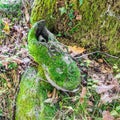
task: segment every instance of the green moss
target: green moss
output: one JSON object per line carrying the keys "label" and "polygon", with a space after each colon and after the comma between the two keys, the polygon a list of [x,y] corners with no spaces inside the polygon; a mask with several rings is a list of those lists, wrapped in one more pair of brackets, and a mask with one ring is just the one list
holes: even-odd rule
{"label": "green moss", "polygon": [[[108,3],[104,0],[101,3],[101,0],[96,0],[98,1],[83,1],[83,3],[80,7],[79,5],[79,12],[81,16],[82,14],[82,19],[78,22],[76,22],[75,26],[79,25],[77,31],[76,30],[73,34],[73,42],[75,41],[76,43],[80,45],[88,48],[88,47],[92,50],[104,50],[103,48],[109,52],[109,53],[114,54],[118,54],[120,53],[119,48],[120,48],[118,44],[120,39],[119,38],[119,32],[120,24],[117,13],[117,7],[119,3],[118,1],[117,1],[113,3],[112,2]],[[109,6],[111,6],[108,13],[107,13]]]}
{"label": "green moss", "polygon": [[49,0],[35,0],[34,3],[34,5],[32,10],[31,19],[31,23],[33,24],[42,19],[45,19],[46,20],[48,24],[47,24],[50,29],[53,25],[55,19],[53,15],[54,10],[55,6],[56,0],[51,0],[53,1]]}
{"label": "green moss", "polygon": [[49,74],[51,79],[60,86],[65,88],[69,90],[72,90],[76,88],[80,83],[80,73],[79,69],[76,64],[70,57],[68,54],[64,53],[59,53],[56,55],[50,56],[49,49],[45,46],[41,44],[37,40],[35,35],[37,27],[39,27],[37,22],[36,22],[30,31],[28,37],[28,45],[31,56],[35,59],[34,60],[41,66],[45,65],[43,66],[47,67],[48,71]]}
{"label": "green moss", "polygon": [[28,68],[24,74],[23,75],[21,80],[19,93],[17,97],[16,104],[16,115],[15,120],[41,120],[39,119],[46,120],[50,120],[54,115],[56,111],[56,107],[54,106],[50,106],[49,104],[45,105],[44,100],[47,99],[47,91],[51,90],[51,88],[49,84],[41,81],[40,78],[40,77],[37,73],[37,71],[33,68]]}
{"label": "green moss", "polygon": [[[32,20],[31,18],[32,23],[36,23],[35,22],[40,20],[41,19],[46,19],[48,26],[50,26],[54,27],[55,25],[55,31],[62,34],[66,36],[66,37],[69,36],[73,39],[70,40],[69,38],[68,43],[70,42],[86,48],[89,48],[90,51],[101,50],[106,51],[111,54],[119,55],[120,53],[120,47],[119,43],[120,39],[119,28],[120,30],[119,11],[119,7],[120,3],[119,0],[107,2],[106,0],[101,1],[101,0],[92,1],[88,1],[82,0],[82,4],[77,1],[70,0],[69,2],[65,1],[64,1],[62,5],[56,4],[56,6],[55,7],[56,0],[52,1],[52,4],[47,4],[46,0],[45,1],[41,0],[40,1],[36,0],[35,3],[34,8],[32,11]],[[81,16],[81,20],[76,20],[76,15],[73,13],[76,13]],[[62,15],[59,9],[64,8],[66,12]],[[50,3],[50,0],[47,2]],[[49,8],[49,10],[46,9]],[[52,15],[53,17],[50,16]]]}

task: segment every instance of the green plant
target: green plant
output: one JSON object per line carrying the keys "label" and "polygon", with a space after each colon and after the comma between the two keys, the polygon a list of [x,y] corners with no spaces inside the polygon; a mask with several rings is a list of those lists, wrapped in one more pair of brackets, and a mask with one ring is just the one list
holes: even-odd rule
{"label": "green plant", "polygon": [[115,65],[113,67],[114,71],[119,72],[120,72],[120,69],[117,64],[113,64]]}
{"label": "green plant", "polygon": [[13,62],[10,62],[8,66],[8,69],[15,69],[17,67],[17,63]]}
{"label": "green plant", "polygon": [[0,116],[2,116],[3,112],[2,113],[2,109],[0,109]]}
{"label": "green plant", "polygon": [[74,10],[72,9],[70,9],[68,13],[68,16],[71,21],[75,18],[74,14]]}
{"label": "green plant", "polygon": [[83,0],[79,0],[79,4],[82,5],[83,4]]}
{"label": "green plant", "polygon": [[115,116],[113,117],[118,117],[120,113],[120,106],[119,105],[115,107],[115,109],[111,111],[111,115]]}
{"label": "green plant", "polygon": [[62,36],[62,33],[60,32],[55,36],[60,37]]}
{"label": "green plant", "polygon": [[90,78],[88,78],[87,81],[87,88],[91,88],[90,89],[92,88],[94,91],[98,82],[98,80],[94,80]]}
{"label": "green plant", "polygon": [[62,15],[67,13],[67,9],[65,7],[61,7],[60,9],[59,7],[60,14]]}
{"label": "green plant", "polygon": [[22,14],[20,9],[22,4],[20,3],[22,2],[14,3],[9,4],[9,2],[3,3],[2,1],[0,4],[0,10],[3,14],[2,13],[2,18],[3,16],[8,18],[12,20],[14,20],[16,17],[17,20],[20,19],[20,18]]}

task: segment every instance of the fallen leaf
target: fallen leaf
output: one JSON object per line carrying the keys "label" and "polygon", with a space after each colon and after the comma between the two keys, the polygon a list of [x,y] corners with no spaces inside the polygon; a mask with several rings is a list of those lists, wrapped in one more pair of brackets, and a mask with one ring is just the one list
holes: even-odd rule
{"label": "fallen leaf", "polygon": [[103,66],[102,64],[100,68],[102,73],[112,73],[112,69],[104,65]]}
{"label": "fallen leaf", "polygon": [[87,91],[86,87],[83,87],[82,90],[80,97],[80,103],[83,103],[84,101],[84,99],[86,95]]}
{"label": "fallen leaf", "polygon": [[111,84],[115,86],[114,90],[115,89],[117,92],[120,92],[120,85],[117,79],[113,79],[111,82]]}
{"label": "fallen leaf", "polygon": [[3,31],[7,34],[11,33],[10,32],[9,24],[7,23],[5,23],[4,26]]}
{"label": "fallen leaf", "polygon": [[11,88],[12,86],[10,82],[7,83],[8,88]]}
{"label": "fallen leaf", "polygon": [[43,102],[48,103],[53,103],[53,104],[57,102],[58,100],[58,94],[56,89],[54,88],[52,92],[53,93],[49,92],[47,93],[48,99],[47,99]]}
{"label": "fallen leaf", "polygon": [[80,47],[74,46],[68,46],[68,49],[72,56],[75,56],[84,52],[85,50],[85,49]]}
{"label": "fallen leaf", "polygon": [[107,91],[106,93],[101,95],[101,99],[102,103],[110,103],[114,100],[116,100],[120,98],[120,96],[115,94],[111,94],[111,96]]}
{"label": "fallen leaf", "polygon": [[100,63],[103,63],[103,59],[98,59],[99,64]]}
{"label": "fallen leaf", "polygon": [[111,115],[109,111],[103,111],[102,116],[103,114],[103,120],[115,120],[113,116]]}
{"label": "fallen leaf", "polygon": [[120,73],[119,73],[114,77],[118,79],[120,78]]}
{"label": "fallen leaf", "polygon": [[45,100],[44,103],[53,103],[53,99],[51,98],[49,98]]}
{"label": "fallen leaf", "polygon": [[102,103],[105,103],[110,102],[108,103],[112,102],[112,98],[110,98],[109,93],[108,95],[108,91],[107,93],[101,95],[101,99]]}
{"label": "fallen leaf", "polygon": [[23,61],[17,58],[13,57],[12,56],[11,61],[18,63],[16,64],[21,64]]}
{"label": "fallen leaf", "polygon": [[52,97],[52,93],[49,91],[48,90],[47,97],[50,98]]}
{"label": "fallen leaf", "polygon": [[99,94],[106,92],[109,90],[110,90],[116,86],[114,85],[100,85],[102,86],[97,86],[96,88],[96,92]]}
{"label": "fallen leaf", "polygon": [[25,64],[29,63],[30,61],[31,60],[27,57],[25,58],[21,61]]}
{"label": "fallen leaf", "polygon": [[76,18],[76,20],[82,20],[82,15],[77,15]]}
{"label": "fallen leaf", "polygon": [[29,12],[29,6],[28,6],[26,1],[24,0],[22,0],[22,1],[24,8],[24,15],[25,13],[26,22],[28,23],[30,19],[30,16],[28,10]]}
{"label": "fallen leaf", "polygon": [[61,7],[60,9],[59,7],[60,14],[62,15],[66,13],[67,13],[66,8],[65,7]]}
{"label": "fallen leaf", "polygon": [[52,93],[52,99],[58,99],[58,94],[56,89],[55,87]]}
{"label": "fallen leaf", "polygon": [[70,106],[63,106],[62,108],[64,109],[65,113],[66,114],[70,114],[74,112],[74,109]]}
{"label": "fallen leaf", "polygon": [[87,102],[89,106],[93,106],[94,105],[92,101],[89,101]]}
{"label": "fallen leaf", "polygon": [[65,6],[65,2],[60,0],[58,1],[60,2],[56,2],[57,8],[61,8],[59,7]]}
{"label": "fallen leaf", "polygon": [[2,65],[5,66],[6,69],[8,69],[8,61],[4,61],[6,60],[2,61]]}
{"label": "fallen leaf", "polygon": [[7,34],[11,33],[10,32],[10,26],[9,28],[10,24],[10,20],[6,18],[3,18],[2,21],[4,26],[3,31],[4,32]]}

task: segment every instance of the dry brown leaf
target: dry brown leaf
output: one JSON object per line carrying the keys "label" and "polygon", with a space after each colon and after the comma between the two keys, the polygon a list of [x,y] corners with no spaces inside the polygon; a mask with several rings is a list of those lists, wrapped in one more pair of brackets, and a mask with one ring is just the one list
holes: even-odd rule
{"label": "dry brown leaf", "polygon": [[27,2],[26,4],[25,0],[21,1],[23,2],[24,8],[25,17],[27,22],[28,23],[30,19],[30,16],[28,10],[29,12],[29,6],[27,6]]}
{"label": "dry brown leaf", "polygon": [[77,15],[76,18],[76,20],[82,20],[82,15]]}
{"label": "dry brown leaf", "polygon": [[21,64],[23,61],[17,58],[11,58],[12,61],[18,63],[16,64]]}
{"label": "dry brown leaf", "polygon": [[99,64],[100,63],[103,63],[103,59],[98,59]]}
{"label": "dry brown leaf", "polygon": [[52,93],[49,91],[48,90],[47,97],[50,98],[52,97]]}
{"label": "dry brown leaf", "polygon": [[68,46],[69,52],[73,54],[71,55],[74,56],[82,53],[86,50],[85,49],[80,47],[74,46]]}
{"label": "dry brown leaf", "polygon": [[94,120],[90,117],[87,117],[87,120]]}
{"label": "dry brown leaf", "polygon": [[103,114],[103,120],[115,120],[113,116],[112,117],[109,111],[103,111],[102,116]]}
{"label": "dry brown leaf", "polygon": [[111,84],[115,86],[115,90],[118,92],[120,92],[120,85],[117,79],[113,79],[111,82]]}
{"label": "dry brown leaf", "polygon": [[83,87],[82,90],[80,97],[80,103],[83,103],[84,102],[84,98],[85,98],[87,92],[87,88],[85,87]]}
{"label": "dry brown leaf", "polygon": [[93,102],[89,101],[87,102],[89,106],[93,106]]}
{"label": "dry brown leaf", "polygon": [[51,98],[47,98],[49,99],[44,100],[44,103],[51,103],[49,104],[53,103],[53,99]]}
{"label": "dry brown leaf", "polygon": [[25,15],[27,23],[28,23],[30,18],[28,10],[25,8]]}
{"label": "dry brown leaf", "polygon": [[57,94],[56,88],[54,88],[52,94],[52,99],[55,99]]}
{"label": "dry brown leaf", "polygon": [[8,68],[8,64],[9,62],[4,60],[3,62],[2,60],[2,65],[5,66],[6,70]]}
{"label": "dry brown leaf", "polygon": [[55,87],[51,93],[50,91],[47,93],[48,99],[47,99],[43,102],[48,103],[56,103],[58,100],[58,94],[56,89]]}
{"label": "dry brown leaf", "polygon": [[107,103],[107,102],[111,103],[112,101],[120,98],[120,96],[115,94],[109,95],[108,91],[107,93],[106,93],[102,95],[101,94],[101,99],[102,103]]}
{"label": "dry brown leaf", "polygon": [[101,94],[101,99],[102,103],[105,103],[110,102],[108,103],[112,102],[112,99],[110,97],[108,92],[106,93],[102,95]]}
{"label": "dry brown leaf", "polygon": [[101,72],[104,73],[112,73],[112,69],[111,69],[103,64],[101,67]]}
{"label": "dry brown leaf", "polygon": [[12,86],[10,82],[7,83],[8,88],[11,88]]}
{"label": "dry brown leaf", "polygon": [[116,86],[114,85],[100,85],[102,86],[97,86],[96,91],[98,94],[104,93],[110,90]]}

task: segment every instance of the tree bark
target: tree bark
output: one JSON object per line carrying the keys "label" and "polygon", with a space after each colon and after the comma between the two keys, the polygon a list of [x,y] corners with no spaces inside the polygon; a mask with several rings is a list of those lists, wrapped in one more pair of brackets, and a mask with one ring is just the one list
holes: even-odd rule
{"label": "tree bark", "polygon": [[50,29],[52,27],[55,19],[53,14],[54,12],[56,0],[35,0],[34,3],[31,16],[31,23],[33,24],[38,21],[42,19],[45,19],[47,21],[47,25]]}
{"label": "tree bark", "polygon": [[48,25],[49,30],[53,27],[55,31],[61,35],[67,37],[65,38],[70,39],[66,41],[64,40],[62,41],[69,45],[72,43],[79,45],[77,46],[82,46],[86,48],[90,48],[90,50],[94,51],[98,50],[103,51],[105,51],[111,54],[120,55],[120,37],[119,39],[120,33],[119,31],[120,27],[120,23],[119,8],[120,4],[119,0],[114,1],[110,1],[102,0],[104,1],[98,0],[94,1],[78,0],[35,0],[34,2],[34,6],[32,11],[31,20],[32,24],[41,19],[45,19]]}

